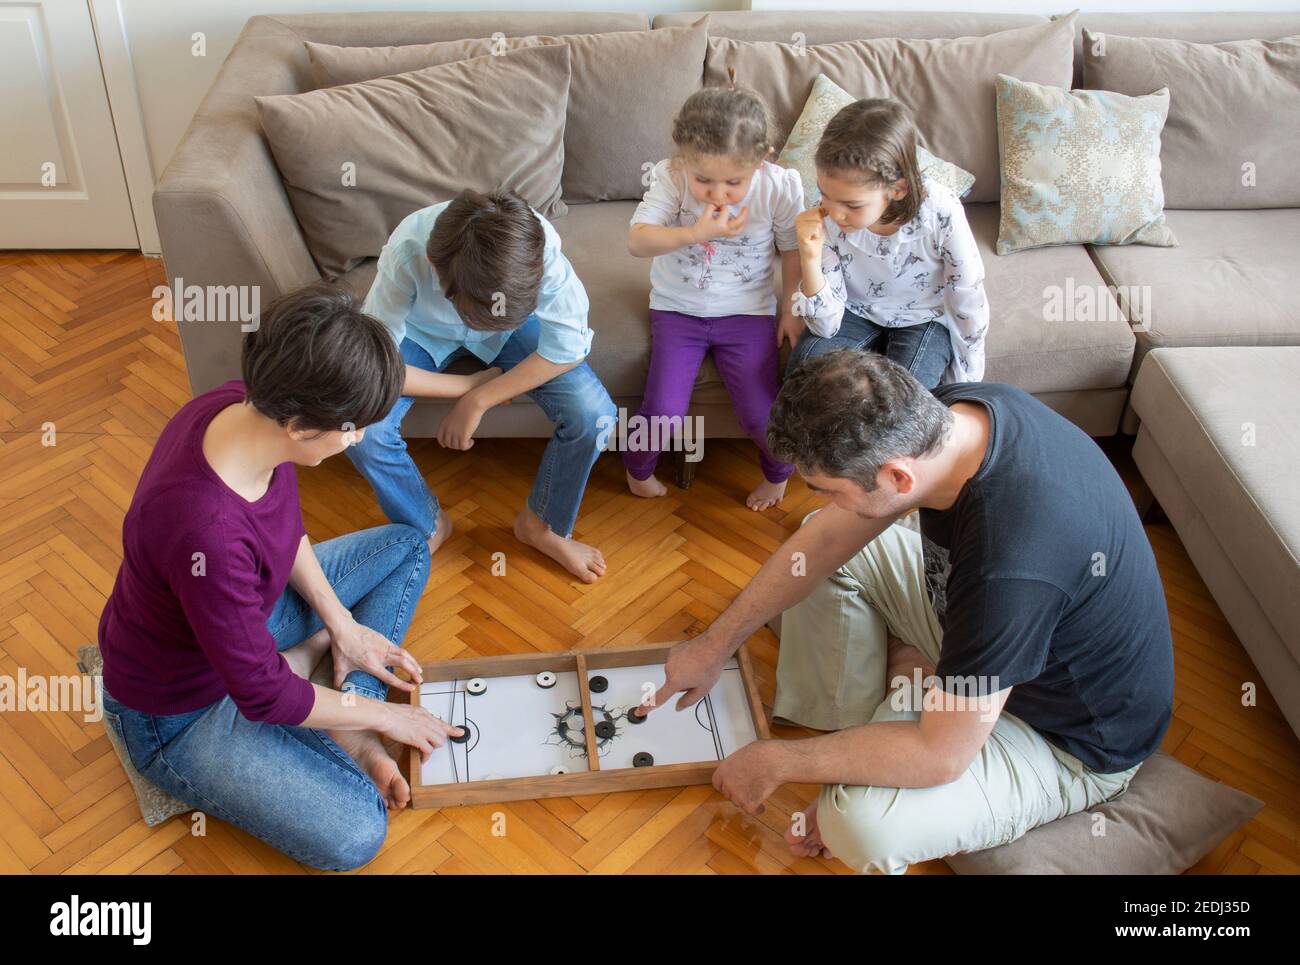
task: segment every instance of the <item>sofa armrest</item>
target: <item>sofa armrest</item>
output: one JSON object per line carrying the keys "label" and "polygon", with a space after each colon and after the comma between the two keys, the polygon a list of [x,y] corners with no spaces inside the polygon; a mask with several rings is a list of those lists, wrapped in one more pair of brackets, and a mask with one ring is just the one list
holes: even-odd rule
{"label": "sofa armrest", "polygon": [[[246,24],[157,185],[153,199],[170,286],[241,286],[242,303],[263,308],[275,297],[320,279],[320,274],[308,250],[260,125],[254,95],[297,93],[311,88],[307,60],[301,37],[271,17],[254,17]],[[175,311],[192,390],[197,394],[238,375],[242,335],[240,318],[187,320],[179,310]]]}

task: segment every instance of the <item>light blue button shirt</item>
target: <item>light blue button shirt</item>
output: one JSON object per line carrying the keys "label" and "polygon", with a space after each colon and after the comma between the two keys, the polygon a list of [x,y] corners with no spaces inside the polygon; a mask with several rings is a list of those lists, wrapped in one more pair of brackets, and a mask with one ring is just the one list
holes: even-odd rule
{"label": "light blue button shirt", "polygon": [[[362,309],[385,324],[399,345],[406,336],[425,349],[439,366],[461,345],[488,365],[494,360],[514,331],[480,331],[467,326],[443,291],[427,255],[427,242],[435,223],[449,201],[418,210],[404,219],[393,232],[379,257],[376,275]],[[588,327],[589,300],[583,286],[561,249],[560,237],[548,220],[532,209],[545,234],[544,267],[535,313],[541,325],[537,353],[552,363],[564,365],[582,361],[589,354],[594,332]]]}

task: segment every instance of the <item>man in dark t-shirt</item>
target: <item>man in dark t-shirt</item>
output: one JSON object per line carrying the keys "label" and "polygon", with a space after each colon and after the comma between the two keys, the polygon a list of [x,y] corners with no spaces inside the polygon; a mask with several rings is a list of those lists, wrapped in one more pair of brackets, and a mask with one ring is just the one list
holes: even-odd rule
{"label": "man in dark t-shirt", "polygon": [[1094,770],[1109,773],[1133,767],[1156,750],[1170,719],[1173,687],[1172,644],[1165,599],[1154,556],[1129,493],[1102,450],[1081,430],[1020,389],[989,382],[940,386],[933,395],[945,405],[971,400],[986,408],[991,426],[984,460],[948,510],[919,509],[928,594],[944,633],[936,674],[941,681],[973,674],[996,675],[1002,688],[1014,688],[1004,707]]}
{"label": "man in dark t-shirt", "polygon": [[802,741],[760,740],[728,756],[715,773],[714,786],[752,814],[781,783],[823,783],[821,796],[796,817],[786,839],[798,855],[833,854],[857,870],[897,873],[916,861],[997,846],[1039,825],[1120,795],[1165,734],[1173,707],[1172,643],[1164,594],[1154,557],[1129,493],[1105,456],[1085,433],[1020,389],[992,383],[952,384],[928,393],[905,369],[874,353],[846,349],[810,359],[788,377],[769,418],[769,448],[832,502],[809,516],[706,632],[673,648],[655,707],[684,690],[679,709],[707,694],[723,662],[752,633],[783,610],[774,717],[832,733]]}

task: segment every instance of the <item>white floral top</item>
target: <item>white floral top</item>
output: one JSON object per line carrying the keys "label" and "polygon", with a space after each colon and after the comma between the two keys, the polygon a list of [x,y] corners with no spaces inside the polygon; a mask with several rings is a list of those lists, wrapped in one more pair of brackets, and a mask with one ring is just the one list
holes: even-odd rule
{"label": "white floral top", "polygon": [[803,317],[811,333],[829,338],[838,332],[844,308],[882,327],[907,327],[939,320],[948,329],[954,357],[940,382],[982,381],[985,367],[985,338],[989,323],[989,306],[985,295],[983,263],[959,198],[948,188],[926,177],[923,182],[926,196],[915,217],[892,235],[882,236],[865,229],[847,233],[829,218],[823,220],[828,240],[823,249],[822,269],[827,284],[812,298],[797,290],[792,299],[793,311]]}
{"label": "white floral top", "polygon": [[[744,200],[727,208],[730,217],[749,207],[745,231],[735,238],[716,238],[707,245],[692,244],[652,259],[650,308],[705,317],[716,317],[739,314],[775,315],[776,301],[772,282],[775,251],[796,251],[795,219],[803,208],[803,191],[799,173],[764,160],[756,171]],[[671,171],[668,160],[662,160],[650,172],[650,185],[630,222],[680,227],[694,224],[708,207],[690,196],[683,173]]]}

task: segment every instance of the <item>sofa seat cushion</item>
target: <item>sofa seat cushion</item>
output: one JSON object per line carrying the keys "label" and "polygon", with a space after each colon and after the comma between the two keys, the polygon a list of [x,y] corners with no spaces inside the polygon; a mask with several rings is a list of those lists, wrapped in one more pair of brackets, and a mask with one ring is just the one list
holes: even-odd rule
{"label": "sofa seat cushion", "polygon": [[1134,374],[1146,353],[1155,347],[1300,344],[1300,301],[1295,298],[1296,265],[1300,263],[1300,212],[1292,208],[1230,211],[1166,210],[1166,220],[1181,242],[1178,248],[1099,247],[1094,250],[1113,284],[1129,294],[1137,338]]}
{"label": "sofa seat cushion", "polygon": [[[967,204],[965,210],[985,268],[985,287],[991,311],[985,380],[1013,384],[1031,393],[1114,388],[1125,384],[1134,346],[1134,336],[1083,245],[1054,246],[1003,255],[995,254],[999,225],[999,207],[995,204]],[[1092,309],[1080,313],[1069,309],[1080,302],[1083,291],[1090,294]]]}
{"label": "sofa seat cushion", "polygon": [[1146,433],[1158,448],[1262,610],[1296,659],[1300,657],[1300,514],[1296,486],[1300,466],[1300,346],[1157,349],[1147,355],[1136,381],[1131,401]]}

